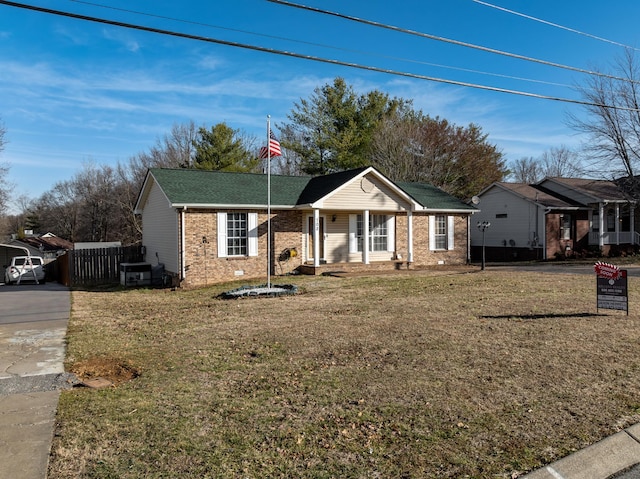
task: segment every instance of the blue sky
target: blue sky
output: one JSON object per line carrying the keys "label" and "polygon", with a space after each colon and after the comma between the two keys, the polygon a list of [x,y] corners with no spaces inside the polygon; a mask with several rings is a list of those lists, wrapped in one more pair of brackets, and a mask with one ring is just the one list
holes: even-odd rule
{"label": "blue sky", "polygon": [[[413,101],[416,108],[460,125],[478,124],[509,161],[540,154],[553,147],[577,148],[584,139],[566,126],[566,113],[583,115],[583,108],[572,104],[531,98],[373,72],[55,16],[0,4],[0,118],[7,130],[5,148],[0,160],[10,166],[10,180],[17,185],[15,192],[34,198],[53,187],[56,182],[70,179],[86,162],[114,165],[148,149],[175,124],[190,122],[209,127],[220,122],[254,135],[265,135],[266,116],[271,115],[273,127],[285,122],[296,101],[310,96],[314,89],[342,76],[360,93],[375,89]],[[68,0],[30,0],[22,3],[146,26],[416,74],[577,100],[578,96],[570,87],[585,80],[581,73],[520,60],[396,32],[260,0],[171,1],[157,0],[95,0],[95,4]],[[369,0],[305,0],[303,4],[447,38],[584,69],[605,68],[624,51],[622,47],[500,10],[473,0],[407,0],[400,2]],[[640,14],[640,1],[620,0],[604,5],[602,1],[486,0],[495,5],[633,47],[640,46],[640,33],[636,24]]]}

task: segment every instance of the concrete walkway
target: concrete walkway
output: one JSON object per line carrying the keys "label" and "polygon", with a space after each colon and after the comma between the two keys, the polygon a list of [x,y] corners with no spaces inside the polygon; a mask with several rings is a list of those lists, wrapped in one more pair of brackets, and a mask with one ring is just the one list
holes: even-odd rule
{"label": "concrete walkway", "polygon": [[70,293],[67,287],[52,282],[43,285],[27,284],[16,286],[0,286],[0,479],[46,479],[49,454],[55,425],[55,417],[60,389],[71,387],[72,378],[64,373],[65,342],[66,330],[70,314]]}

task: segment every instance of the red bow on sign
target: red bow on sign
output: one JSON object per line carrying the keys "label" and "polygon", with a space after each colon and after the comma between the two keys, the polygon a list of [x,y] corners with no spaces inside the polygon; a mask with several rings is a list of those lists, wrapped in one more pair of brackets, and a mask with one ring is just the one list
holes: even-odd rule
{"label": "red bow on sign", "polygon": [[617,266],[610,264],[601,262],[597,262],[594,266],[595,271],[598,276],[604,278],[616,280],[620,278],[621,274],[621,270]]}

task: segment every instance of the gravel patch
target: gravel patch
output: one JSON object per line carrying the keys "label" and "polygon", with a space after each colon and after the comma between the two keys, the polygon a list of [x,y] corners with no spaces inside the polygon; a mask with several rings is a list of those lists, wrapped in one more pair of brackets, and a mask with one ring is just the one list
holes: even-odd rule
{"label": "gravel patch", "polygon": [[74,374],[68,373],[60,373],[58,374],[51,374],[28,376],[16,376],[0,380],[0,396],[4,395],[21,394],[28,393],[70,389],[80,383]]}

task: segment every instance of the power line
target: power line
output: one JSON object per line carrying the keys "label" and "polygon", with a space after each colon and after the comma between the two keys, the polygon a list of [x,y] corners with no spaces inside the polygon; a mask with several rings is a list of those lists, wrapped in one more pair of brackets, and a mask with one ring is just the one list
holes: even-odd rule
{"label": "power line", "polygon": [[633,47],[611,40],[588,33],[584,32],[568,27],[542,19],[525,14],[483,1],[479,0],[472,0],[473,2],[492,8],[499,10],[531,20],[551,26],[584,36],[625,48],[640,51],[640,49]]}
{"label": "power line", "polygon": [[341,66],[423,80],[496,92],[547,100],[626,111],[640,111],[633,108],[601,104],[586,101],[556,97],[471,83],[433,77],[406,72],[397,71],[393,70],[313,56],[258,46],[189,34],[111,20],[41,7],[13,2],[8,0],[0,0],[0,4],[39,12],[103,24],[164,35],[217,44],[261,52]]}
{"label": "power line", "polygon": [[516,76],[459,67],[388,55],[359,50],[340,47],[278,36],[232,28],[200,22],[134,10],[110,6],[83,0],[68,0],[72,2],[116,11],[166,20],[193,25],[206,27],[272,39],[285,41],[324,48],[394,60],[403,62],[429,66],[501,78],[568,88],[573,88],[573,85],[569,85],[561,83]]}
{"label": "power line", "polygon": [[586,74],[608,78],[621,81],[632,81],[627,79],[606,74],[599,72],[548,61],[504,51],[469,43],[403,28],[379,22],[368,20],[353,16],[309,6],[290,2],[283,0],[267,0],[270,2],[332,16],[368,25],[408,34],[442,42],[448,43],[473,49],[536,63]]}

